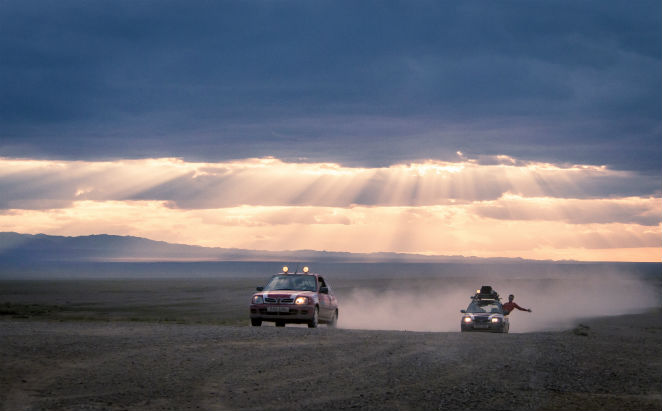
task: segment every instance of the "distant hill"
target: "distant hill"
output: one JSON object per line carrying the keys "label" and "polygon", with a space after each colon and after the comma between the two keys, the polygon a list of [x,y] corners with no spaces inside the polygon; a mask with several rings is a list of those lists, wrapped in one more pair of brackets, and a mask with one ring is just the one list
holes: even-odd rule
{"label": "distant hill", "polygon": [[41,261],[298,261],[343,262],[461,262],[484,261],[524,261],[520,259],[482,259],[473,257],[451,256],[429,256],[413,254],[391,253],[371,253],[367,254],[308,250],[280,251],[279,252],[238,249],[204,247],[170,243],[131,236],[95,235],[73,237],[55,236],[41,234],[33,235],[8,232],[0,232],[0,257],[5,261],[18,260]]}
{"label": "distant hill", "polygon": [[315,269],[335,277],[374,279],[394,278],[400,276],[426,276],[527,278],[544,276],[625,273],[659,280],[662,263],[614,263],[558,261],[542,261],[501,258],[484,258],[453,256],[428,256],[412,254],[386,253],[366,254],[304,250],[274,252],[268,251],[204,247],[170,243],[129,236],[99,235],[72,237],[21,234],[9,232],[0,232],[0,279],[46,279],[187,278],[250,277],[263,278],[266,273],[272,273],[284,263],[293,264],[295,268],[300,263],[313,264]]}

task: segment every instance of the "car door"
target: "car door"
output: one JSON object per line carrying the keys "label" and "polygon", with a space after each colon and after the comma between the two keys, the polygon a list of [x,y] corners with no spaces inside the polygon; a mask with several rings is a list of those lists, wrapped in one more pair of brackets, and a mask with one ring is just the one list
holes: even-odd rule
{"label": "car door", "polygon": [[320,316],[326,320],[330,319],[333,312],[335,308],[332,303],[331,291],[329,288],[329,293],[327,294],[319,292],[325,286],[328,290],[328,286],[325,281],[322,277],[318,277],[319,284],[318,292],[320,307]]}
{"label": "car door", "polygon": [[330,315],[333,315],[334,313],[338,308],[338,302],[336,297],[331,287],[330,287],[327,282],[327,287],[329,291],[328,295],[330,304],[329,305],[330,311]]}

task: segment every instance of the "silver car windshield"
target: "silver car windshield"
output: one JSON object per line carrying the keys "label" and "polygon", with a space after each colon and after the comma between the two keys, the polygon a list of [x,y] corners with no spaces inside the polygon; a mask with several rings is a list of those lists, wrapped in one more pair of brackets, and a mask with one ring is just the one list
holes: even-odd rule
{"label": "silver car windshield", "polygon": [[504,314],[500,303],[492,301],[472,301],[469,305],[466,311],[469,313],[495,313]]}
{"label": "silver car windshield", "polygon": [[289,274],[287,275],[277,275],[272,278],[268,284],[264,287],[264,291],[288,290],[307,291],[316,291],[316,284],[315,277],[310,275],[295,275]]}

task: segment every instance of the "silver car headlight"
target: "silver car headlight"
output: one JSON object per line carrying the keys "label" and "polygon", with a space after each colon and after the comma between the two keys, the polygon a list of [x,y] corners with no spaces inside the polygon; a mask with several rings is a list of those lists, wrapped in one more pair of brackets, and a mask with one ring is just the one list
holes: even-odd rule
{"label": "silver car headlight", "polygon": [[492,323],[496,323],[500,322],[500,319],[497,317],[493,317],[491,320]]}
{"label": "silver car headlight", "polygon": [[300,296],[295,299],[295,304],[300,305],[308,304],[308,298],[306,297]]}
{"label": "silver car headlight", "polygon": [[252,303],[255,304],[262,304],[263,302],[263,297],[260,295],[256,295],[252,297]]}

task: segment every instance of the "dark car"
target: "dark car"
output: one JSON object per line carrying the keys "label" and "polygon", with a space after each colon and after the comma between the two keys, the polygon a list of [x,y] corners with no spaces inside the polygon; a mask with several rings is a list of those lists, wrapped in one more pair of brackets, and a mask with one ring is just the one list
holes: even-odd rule
{"label": "dark car", "polygon": [[470,303],[466,310],[460,310],[463,315],[461,321],[461,332],[472,331],[486,331],[504,333],[509,332],[509,320],[504,311],[498,295],[490,286],[482,286],[471,299]]}
{"label": "dark car", "polygon": [[337,300],[327,281],[319,274],[308,273],[308,267],[304,267],[303,273],[290,274],[287,267],[283,267],[283,272],[273,276],[266,286],[257,288],[257,293],[252,295],[250,307],[250,317],[252,326],[259,326],[265,321],[274,322],[276,326],[283,326],[287,323],[307,324],[309,328],[314,328],[321,324],[326,324],[330,327],[335,327],[337,323],[339,310]]}

